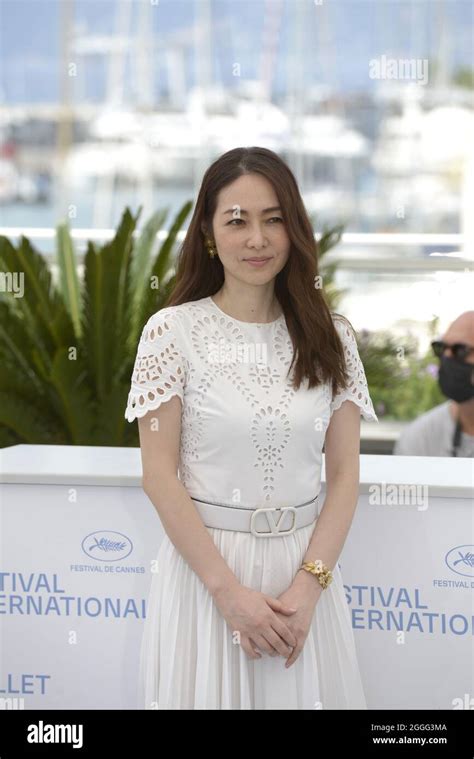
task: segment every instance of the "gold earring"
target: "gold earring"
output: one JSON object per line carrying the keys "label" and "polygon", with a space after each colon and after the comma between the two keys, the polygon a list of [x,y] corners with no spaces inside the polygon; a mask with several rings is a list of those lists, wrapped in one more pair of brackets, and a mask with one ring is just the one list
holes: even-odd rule
{"label": "gold earring", "polygon": [[211,239],[207,237],[206,236],[205,243],[206,247],[211,258],[214,258],[217,252],[217,251]]}

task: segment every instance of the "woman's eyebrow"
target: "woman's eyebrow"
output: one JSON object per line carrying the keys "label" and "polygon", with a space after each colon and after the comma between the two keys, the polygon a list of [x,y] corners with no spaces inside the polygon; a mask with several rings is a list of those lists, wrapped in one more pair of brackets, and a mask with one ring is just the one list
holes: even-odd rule
{"label": "woman's eyebrow", "polygon": [[[261,210],[261,214],[269,213],[267,212],[281,211],[280,206],[275,206],[277,207],[271,207]],[[234,214],[236,211],[238,207],[237,208],[227,209],[227,210],[223,212],[223,215],[231,213]],[[248,211],[244,209],[240,209],[239,212],[242,215],[248,215]]]}

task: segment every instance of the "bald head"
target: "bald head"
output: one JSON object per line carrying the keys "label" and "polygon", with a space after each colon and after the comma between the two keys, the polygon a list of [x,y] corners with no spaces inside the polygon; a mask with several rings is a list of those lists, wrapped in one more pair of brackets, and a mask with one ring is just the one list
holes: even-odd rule
{"label": "bald head", "polygon": [[474,346],[474,311],[466,311],[459,316],[453,321],[444,334],[442,339],[448,343],[457,343],[462,342]]}

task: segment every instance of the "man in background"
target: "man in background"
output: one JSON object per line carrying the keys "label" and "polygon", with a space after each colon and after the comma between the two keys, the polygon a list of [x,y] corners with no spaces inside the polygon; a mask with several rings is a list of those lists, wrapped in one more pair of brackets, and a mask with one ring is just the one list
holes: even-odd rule
{"label": "man in background", "polygon": [[474,311],[469,311],[460,315],[449,327],[441,339],[433,342],[432,346],[436,356],[440,359],[438,381],[441,391],[449,400],[429,410],[406,426],[395,445],[393,453],[397,455],[422,456],[452,456],[474,458]]}

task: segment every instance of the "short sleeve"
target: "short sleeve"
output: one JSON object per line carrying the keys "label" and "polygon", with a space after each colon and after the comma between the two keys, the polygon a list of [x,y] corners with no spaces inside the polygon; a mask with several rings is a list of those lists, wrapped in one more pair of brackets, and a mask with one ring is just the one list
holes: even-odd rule
{"label": "short sleeve", "polygon": [[345,359],[348,378],[347,387],[339,390],[329,405],[331,414],[339,408],[344,401],[348,400],[352,401],[360,407],[361,414],[366,421],[378,421],[369,393],[367,382],[363,365],[359,355],[357,344],[353,331],[346,323],[339,319],[335,319],[334,323],[343,345]]}
{"label": "short sleeve", "polygon": [[161,404],[177,395],[183,403],[186,373],[184,356],[176,316],[169,308],[165,308],[150,317],[143,329],[137,350],[125,414],[125,418],[130,422],[145,415],[148,411],[157,409]]}

